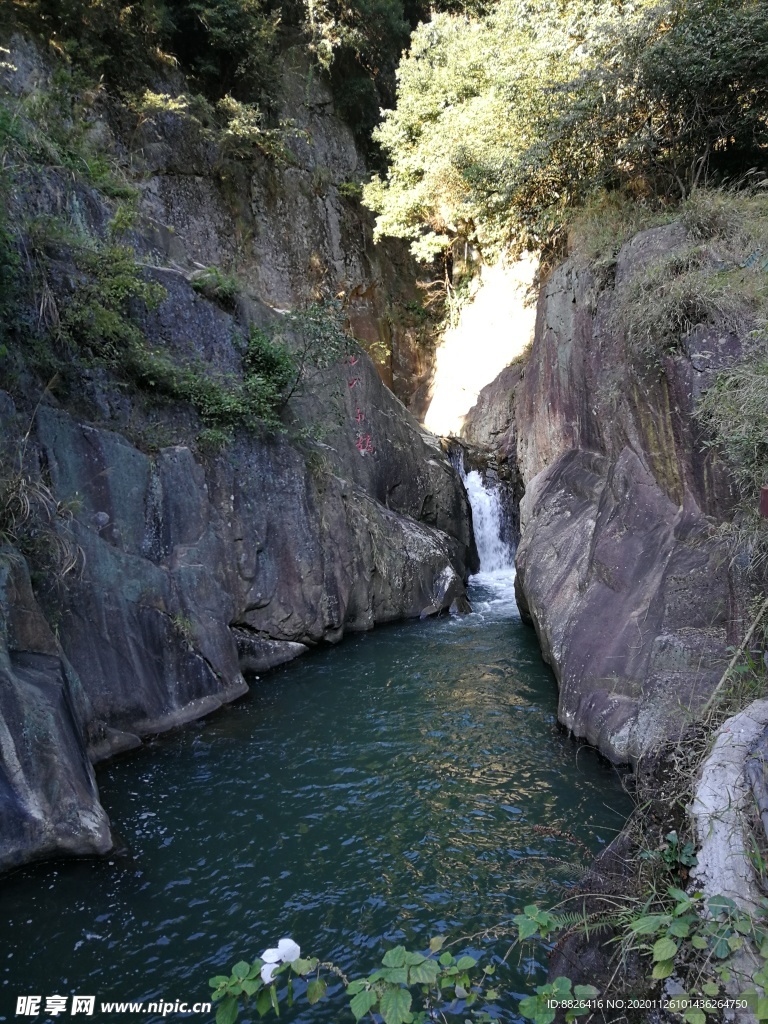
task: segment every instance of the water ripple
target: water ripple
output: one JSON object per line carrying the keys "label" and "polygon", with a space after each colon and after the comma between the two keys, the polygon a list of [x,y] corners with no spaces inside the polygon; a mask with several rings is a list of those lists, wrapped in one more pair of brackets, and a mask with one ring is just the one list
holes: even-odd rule
{"label": "water ripple", "polygon": [[[195,724],[101,770],[101,794],[115,826],[131,845],[131,858],[109,862],[73,862],[25,870],[0,883],[5,911],[0,954],[0,1021],[13,1019],[16,993],[93,992],[101,999],[205,999],[208,978],[290,933],[305,949],[355,972],[371,969],[386,946],[399,941],[422,947],[438,931],[468,934],[501,919],[532,898],[546,898],[553,884],[577,877],[573,844],[535,828],[555,823],[595,850],[619,829],[629,805],[615,774],[592,750],[580,749],[557,728],[555,683],[514,609],[509,576],[487,575],[476,579],[473,616],[382,629],[309,656],[259,682],[248,699],[207,721]],[[307,1024],[335,1024],[350,1018],[338,991],[329,1003],[285,1018]],[[527,971],[541,971],[536,957],[505,972],[506,991],[525,991]],[[502,942],[482,954],[499,959],[507,948]],[[514,1002],[507,1001],[502,1019],[514,1020]]]}

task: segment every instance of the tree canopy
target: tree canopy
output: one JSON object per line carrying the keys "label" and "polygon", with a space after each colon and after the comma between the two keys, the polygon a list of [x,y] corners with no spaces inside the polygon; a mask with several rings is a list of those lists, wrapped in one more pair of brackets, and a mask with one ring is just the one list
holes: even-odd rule
{"label": "tree canopy", "polygon": [[418,28],[398,71],[397,107],[386,112],[374,135],[391,162],[386,176],[378,177],[366,188],[365,203],[378,213],[377,233],[409,238],[416,255],[427,259],[459,237],[492,252],[511,243],[536,249],[558,246],[568,213],[598,189],[624,189],[652,201],[673,201],[706,182],[736,180],[754,167],[765,167],[768,153],[768,20],[762,0],[502,0],[487,15],[476,19],[442,12]]}

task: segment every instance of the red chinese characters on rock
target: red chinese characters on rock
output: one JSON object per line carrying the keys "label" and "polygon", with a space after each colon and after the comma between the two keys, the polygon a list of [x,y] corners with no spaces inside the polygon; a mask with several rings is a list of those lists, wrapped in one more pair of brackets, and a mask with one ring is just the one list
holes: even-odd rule
{"label": "red chinese characters on rock", "polygon": [[[372,455],[375,453],[372,437],[370,433],[363,432],[363,425],[366,420],[366,415],[363,409],[356,405],[354,416],[354,421],[356,425],[355,439],[355,445],[357,450],[361,456]],[[357,376],[352,376],[347,379],[347,385],[350,390],[358,386],[361,382],[361,377]],[[360,357],[355,356],[349,356],[344,360],[345,366],[354,367],[357,363]]]}

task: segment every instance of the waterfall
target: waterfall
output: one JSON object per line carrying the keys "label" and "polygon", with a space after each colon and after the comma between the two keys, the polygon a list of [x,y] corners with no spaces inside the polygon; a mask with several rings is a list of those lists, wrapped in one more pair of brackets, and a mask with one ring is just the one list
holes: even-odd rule
{"label": "waterfall", "polygon": [[514,570],[514,551],[503,537],[503,513],[498,489],[484,483],[479,471],[473,470],[466,474],[462,474],[472,510],[474,533],[479,556],[481,573],[508,573]]}

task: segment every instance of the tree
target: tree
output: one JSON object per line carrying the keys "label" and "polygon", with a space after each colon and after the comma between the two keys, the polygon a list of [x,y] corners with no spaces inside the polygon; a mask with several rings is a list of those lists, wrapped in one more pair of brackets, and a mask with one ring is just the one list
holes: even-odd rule
{"label": "tree", "polygon": [[411,238],[414,254],[427,259],[457,238],[466,238],[491,253],[511,243],[541,249],[558,245],[568,214],[598,188],[624,188],[660,201],[681,197],[702,182],[737,176],[766,162],[768,151],[768,23],[761,0],[650,0],[626,6],[618,0],[503,0],[487,17],[474,20],[442,13],[417,30],[399,69],[397,105],[373,135],[391,159],[387,177],[376,177],[365,191],[365,203],[378,212],[377,234]]}

